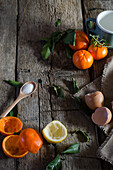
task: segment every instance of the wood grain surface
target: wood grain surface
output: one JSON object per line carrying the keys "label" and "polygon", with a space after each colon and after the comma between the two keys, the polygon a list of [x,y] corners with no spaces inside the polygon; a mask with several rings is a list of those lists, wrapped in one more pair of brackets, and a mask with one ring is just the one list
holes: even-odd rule
{"label": "wood grain surface", "polygon": [[[16,55],[16,13],[17,5],[15,0],[10,1],[12,2],[5,0],[1,0],[0,3],[0,113],[2,114],[9,105],[14,101],[15,95],[15,88],[5,83],[4,80],[6,80],[11,79],[9,78],[15,79],[15,73]],[[12,169],[13,170],[15,168],[15,164],[14,159],[10,159],[6,157],[2,150],[1,144],[4,137],[0,134],[0,169],[3,170],[7,169],[8,170]]]}
{"label": "wood grain surface", "polygon": [[[80,89],[81,88],[100,75],[101,75],[106,59],[94,63],[91,69],[82,71],[75,68],[71,60],[67,58],[63,44],[57,44],[55,49],[47,61],[44,61],[41,57],[41,51],[43,44],[40,40],[42,38],[49,37],[54,31],[62,31],[70,28],[74,28],[77,30],[85,30],[88,34],[84,24],[86,18],[91,17],[96,18],[101,9],[89,10],[93,8],[97,8],[112,9],[113,4],[112,0],[106,1],[102,1],[98,0],[94,1],[90,0],[35,0],[16,0],[6,1],[0,0],[0,21],[1,25],[0,30],[0,50],[1,54],[0,61],[0,89],[1,97],[0,108],[1,114],[5,109],[5,108],[11,104],[18,93],[18,90],[13,87],[6,84],[2,81],[9,79],[17,80],[23,83],[29,81],[34,81],[37,83],[38,87],[35,93],[31,96],[22,100],[18,105],[18,116],[23,123],[23,128],[33,128],[38,131],[41,132],[46,125],[53,120],[59,120],[65,125],[68,131],[68,136],[63,142],[55,145],[49,144],[44,138],[44,144],[37,154],[28,153],[25,157],[18,159],[7,158],[2,151],[2,147],[0,154],[0,170],[44,170],[50,161],[54,159],[57,154],[61,152],[72,144],[76,142],[80,143],[80,153],[66,156],[65,159],[61,156],[63,166],[62,170],[112,170],[113,168],[110,164],[103,161],[97,158],[96,152],[99,145],[104,139],[103,134],[99,131],[97,129],[92,122],[79,111],[76,102],[73,97],[72,82],[72,78],[75,78]],[[56,97],[51,87],[54,84],[58,85],[63,88],[65,97],[61,98]],[[78,135],[74,133],[77,129],[81,129],[87,133],[91,141],[87,142],[81,141]],[[61,25],[58,29],[54,24],[59,17],[61,20]],[[113,53],[110,49],[108,57],[113,54]],[[4,136],[0,136],[1,144]]]}

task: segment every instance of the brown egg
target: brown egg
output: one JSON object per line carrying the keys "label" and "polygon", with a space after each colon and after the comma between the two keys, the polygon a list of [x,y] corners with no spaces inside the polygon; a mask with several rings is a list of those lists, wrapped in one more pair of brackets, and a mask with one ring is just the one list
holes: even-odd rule
{"label": "brown egg", "polygon": [[103,92],[97,91],[95,92],[89,93],[85,95],[85,101],[87,105],[90,109],[94,110],[99,107],[102,107],[104,104],[104,97],[102,93]]}
{"label": "brown egg", "polygon": [[112,115],[111,111],[106,107],[99,107],[99,109],[98,107],[92,115],[92,120],[95,124],[103,126],[107,124],[111,121]]}

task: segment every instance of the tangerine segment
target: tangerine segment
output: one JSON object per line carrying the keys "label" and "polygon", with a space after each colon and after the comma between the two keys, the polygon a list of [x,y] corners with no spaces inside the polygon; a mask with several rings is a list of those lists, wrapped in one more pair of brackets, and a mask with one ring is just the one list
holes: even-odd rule
{"label": "tangerine segment", "polygon": [[5,117],[0,120],[0,133],[2,133],[4,135],[12,135],[15,131],[16,133],[20,132],[23,126],[23,124],[20,119],[16,117],[8,116],[9,117]]}
{"label": "tangerine segment", "polygon": [[37,153],[38,151],[41,147],[43,143],[43,139],[40,133],[31,128],[27,128],[27,129],[22,130],[19,136],[21,143],[26,149],[27,150],[32,153]]}
{"label": "tangerine segment", "polygon": [[25,155],[29,152],[25,150],[25,149],[21,144],[19,140],[19,135],[12,135],[5,137],[2,143],[2,147],[4,152],[8,157],[15,158],[20,158],[25,156]]}

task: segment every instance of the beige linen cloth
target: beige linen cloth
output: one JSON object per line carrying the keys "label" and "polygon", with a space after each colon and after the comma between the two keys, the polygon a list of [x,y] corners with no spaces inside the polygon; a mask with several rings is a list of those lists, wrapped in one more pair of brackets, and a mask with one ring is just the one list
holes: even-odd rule
{"label": "beige linen cloth", "polygon": [[[113,56],[107,64],[105,64],[105,65],[102,76],[96,79],[95,80],[84,87],[77,93],[73,96],[76,96],[84,100],[84,98],[85,94],[99,90],[103,93],[105,98],[105,102],[104,106],[108,107],[112,112],[113,113],[113,80]],[[111,121],[109,124],[108,124],[104,126],[99,126],[104,132],[108,136],[105,141],[99,148],[97,152],[98,157],[99,157],[113,164],[113,129],[113,117]]]}

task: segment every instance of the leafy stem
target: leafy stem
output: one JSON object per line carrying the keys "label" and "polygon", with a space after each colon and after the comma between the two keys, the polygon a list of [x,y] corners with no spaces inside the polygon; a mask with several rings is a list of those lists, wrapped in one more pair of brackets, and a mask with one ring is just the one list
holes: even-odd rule
{"label": "leafy stem", "polygon": [[[43,38],[42,40],[46,42],[42,49],[42,50],[41,54],[44,60],[47,60],[51,53],[51,51],[52,53],[54,49],[57,42],[58,42],[62,39],[65,44],[69,45],[72,44],[70,45],[75,45],[75,40],[76,36],[75,29],[69,29],[67,30],[66,30],[62,32],[57,31],[57,32],[52,33],[50,37],[48,38]],[[69,55],[68,56],[69,58]]]}
{"label": "leafy stem", "polygon": [[65,98],[64,97],[64,92],[62,88],[61,87],[54,84],[52,85],[54,86],[52,86],[55,93],[57,97]]}
{"label": "leafy stem", "polygon": [[[112,46],[106,46],[103,44],[106,44],[106,40],[103,39],[99,41],[99,39],[98,41],[99,35],[95,36],[96,35],[92,35],[90,34],[91,37],[95,40],[94,45],[95,46],[98,44],[102,46],[100,47],[107,47],[108,48]],[[100,42],[105,41],[102,43]]]}
{"label": "leafy stem", "polygon": [[[53,161],[52,161],[47,165],[46,170],[61,170],[62,168],[62,163],[60,157],[60,155],[58,154]],[[75,154],[79,153],[80,149],[80,147],[79,143],[75,143],[71,145],[71,146],[61,153],[62,154]]]}

